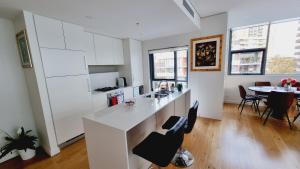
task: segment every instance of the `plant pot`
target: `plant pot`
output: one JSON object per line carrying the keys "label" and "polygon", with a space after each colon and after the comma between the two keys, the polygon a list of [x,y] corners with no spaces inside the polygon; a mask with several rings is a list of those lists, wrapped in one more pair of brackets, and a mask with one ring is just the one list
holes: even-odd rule
{"label": "plant pot", "polygon": [[24,150],[18,150],[19,155],[21,156],[22,160],[28,160],[34,157],[36,153],[36,150],[30,149],[26,149],[26,151]]}

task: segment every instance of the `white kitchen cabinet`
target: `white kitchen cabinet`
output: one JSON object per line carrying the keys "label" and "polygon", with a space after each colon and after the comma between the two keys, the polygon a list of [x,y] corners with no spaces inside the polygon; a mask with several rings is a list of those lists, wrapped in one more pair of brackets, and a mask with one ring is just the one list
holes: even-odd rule
{"label": "white kitchen cabinet", "polygon": [[93,94],[92,93],[92,98],[93,112],[96,112],[104,109],[108,107],[107,94],[108,93],[99,93],[101,92]]}
{"label": "white kitchen cabinet", "polygon": [[123,40],[124,54],[124,61],[125,65],[124,66],[120,66],[119,69],[120,76],[125,77],[127,78],[128,84],[133,86],[134,87],[135,87],[143,85],[143,66],[142,53],[142,49],[141,42],[136,40],[130,39],[125,39]]}
{"label": "white kitchen cabinet", "polygon": [[113,50],[111,51],[113,52],[112,55],[114,58],[114,64],[119,65],[123,65],[124,63],[123,47],[123,45],[122,40],[113,38],[112,41]]}
{"label": "white kitchen cabinet", "polygon": [[83,133],[82,116],[86,114],[91,112],[91,95],[88,75],[83,75],[79,76],[74,76],[60,77],[48,78],[46,79],[49,97],[52,113],[56,134],[58,144],[61,144]]}
{"label": "white kitchen cabinet", "polygon": [[95,51],[96,55],[96,64],[99,65],[119,65],[124,64],[123,48],[122,41],[119,39],[109,37],[96,34],[94,34]]}
{"label": "white kitchen cabinet", "polygon": [[132,85],[134,86],[138,86],[143,85],[143,68],[142,51],[142,46],[140,41],[130,39],[130,46],[131,64],[132,81]]}
{"label": "white kitchen cabinet", "polygon": [[93,34],[88,32],[84,32],[84,49],[86,54],[87,64],[90,65],[96,65],[96,60],[95,49],[94,40],[94,36]]}
{"label": "white kitchen cabinet", "polygon": [[96,60],[96,64],[99,65],[113,65],[114,63],[114,57],[112,57],[112,49],[113,51],[112,42],[112,38],[106,36],[96,35],[95,33],[94,38],[95,46]]}
{"label": "white kitchen cabinet", "polygon": [[131,87],[125,87],[124,89],[123,87],[124,97],[125,101],[126,100],[134,98],[133,97],[133,88]]}
{"label": "white kitchen cabinet", "polygon": [[73,24],[64,22],[63,23],[64,36],[66,45],[66,49],[77,50],[84,50],[84,40],[83,42],[84,36],[84,28],[78,25]]}
{"label": "white kitchen cabinet", "polygon": [[57,49],[53,49],[41,48],[41,53],[44,70],[46,77],[60,76],[77,75],[88,74],[88,68],[86,62],[85,55],[84,57],[84,52],[79,51],[61,50]]}
{"label": "white kitchen cabinet", "polygon": [[61,49],[65,49],[65,44],[63,31],[62,22],[57,20],[41,16],[37,15],[34,15],[35,24],[38,41],[40,47],[53,48]]}

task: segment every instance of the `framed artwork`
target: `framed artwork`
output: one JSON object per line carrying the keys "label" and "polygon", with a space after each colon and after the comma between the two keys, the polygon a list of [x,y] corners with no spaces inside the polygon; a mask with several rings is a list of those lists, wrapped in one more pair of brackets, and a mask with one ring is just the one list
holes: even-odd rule
{"label": "framed artwork", "polygon": [[214,36],[203,37],[199,38],[191,39],[190,46],[191,47],[190,52],[191,56],[190,60],[191,64],[191,71],[221,71],[222,57],[222,53],[223,35],[212,35]]}
{"label": "framed artwork", "polygon": [[22,63],[23,68],[31,68],[33,67],[31,58],[31,54],[28,41],[26,30],[23,30],[18,33],[17,33],[16,37],[18,49],[21,60],[21,65]]}

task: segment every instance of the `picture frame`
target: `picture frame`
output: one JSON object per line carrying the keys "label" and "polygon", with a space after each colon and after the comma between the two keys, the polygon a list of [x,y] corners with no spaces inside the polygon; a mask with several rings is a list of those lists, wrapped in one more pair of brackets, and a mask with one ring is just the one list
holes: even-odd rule
{"label": "picture frame", "polygon": [[222,64],[222,60],[223,40],[223,36],[224,35],[220,34],[218,35],[214,35],[210,36],[191,39],[190,44],[190,57],[191,71],[221,71]]}
{"label": "picture frame", "polygon": [[27,34],[26,30],[23,30],[16,34],[16,38],[18,50],[21,60],[21,64],[23,68],[32,68],[33,66],[32,62],[30,49],[28,41]]}

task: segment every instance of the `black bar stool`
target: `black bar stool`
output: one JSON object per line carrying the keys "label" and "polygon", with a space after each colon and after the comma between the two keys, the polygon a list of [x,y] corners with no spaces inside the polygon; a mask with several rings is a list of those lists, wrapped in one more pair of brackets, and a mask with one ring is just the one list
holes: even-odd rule
{"label": "black bar stool", "polygon": [[140,143],[135,147],[132,149],[133,153],[151,162],[159,167],[165,167],[169,165],[173,158],[176,153],[181,146],[184,138],[184,132],[187,121],[187,117],[183,117],[178,120],[178,121],[165,135],[155,132],[153,132],[148,136]]}
{"label": "black bar stool", "polygon": [[[187,167],[192,165],[194,161],[194,158],[192,154],[188,151],[184,149],[180,148],[180,151],[176,153],[176,154],[172,161],[173,164],[179,167]],[[183,131],[187,134],[191,132],[193,128],[197,118],[197,113],[199,102],[197,101],[195,101],[193,105],[194,106],[190,108],[189,111],[187,119],[187,123],[185,127],[185,131]],[[181,117],[177,116],[172,116],[163,124],[162,128],[164,129],[168,129],[168,130],[174,126]]]}

